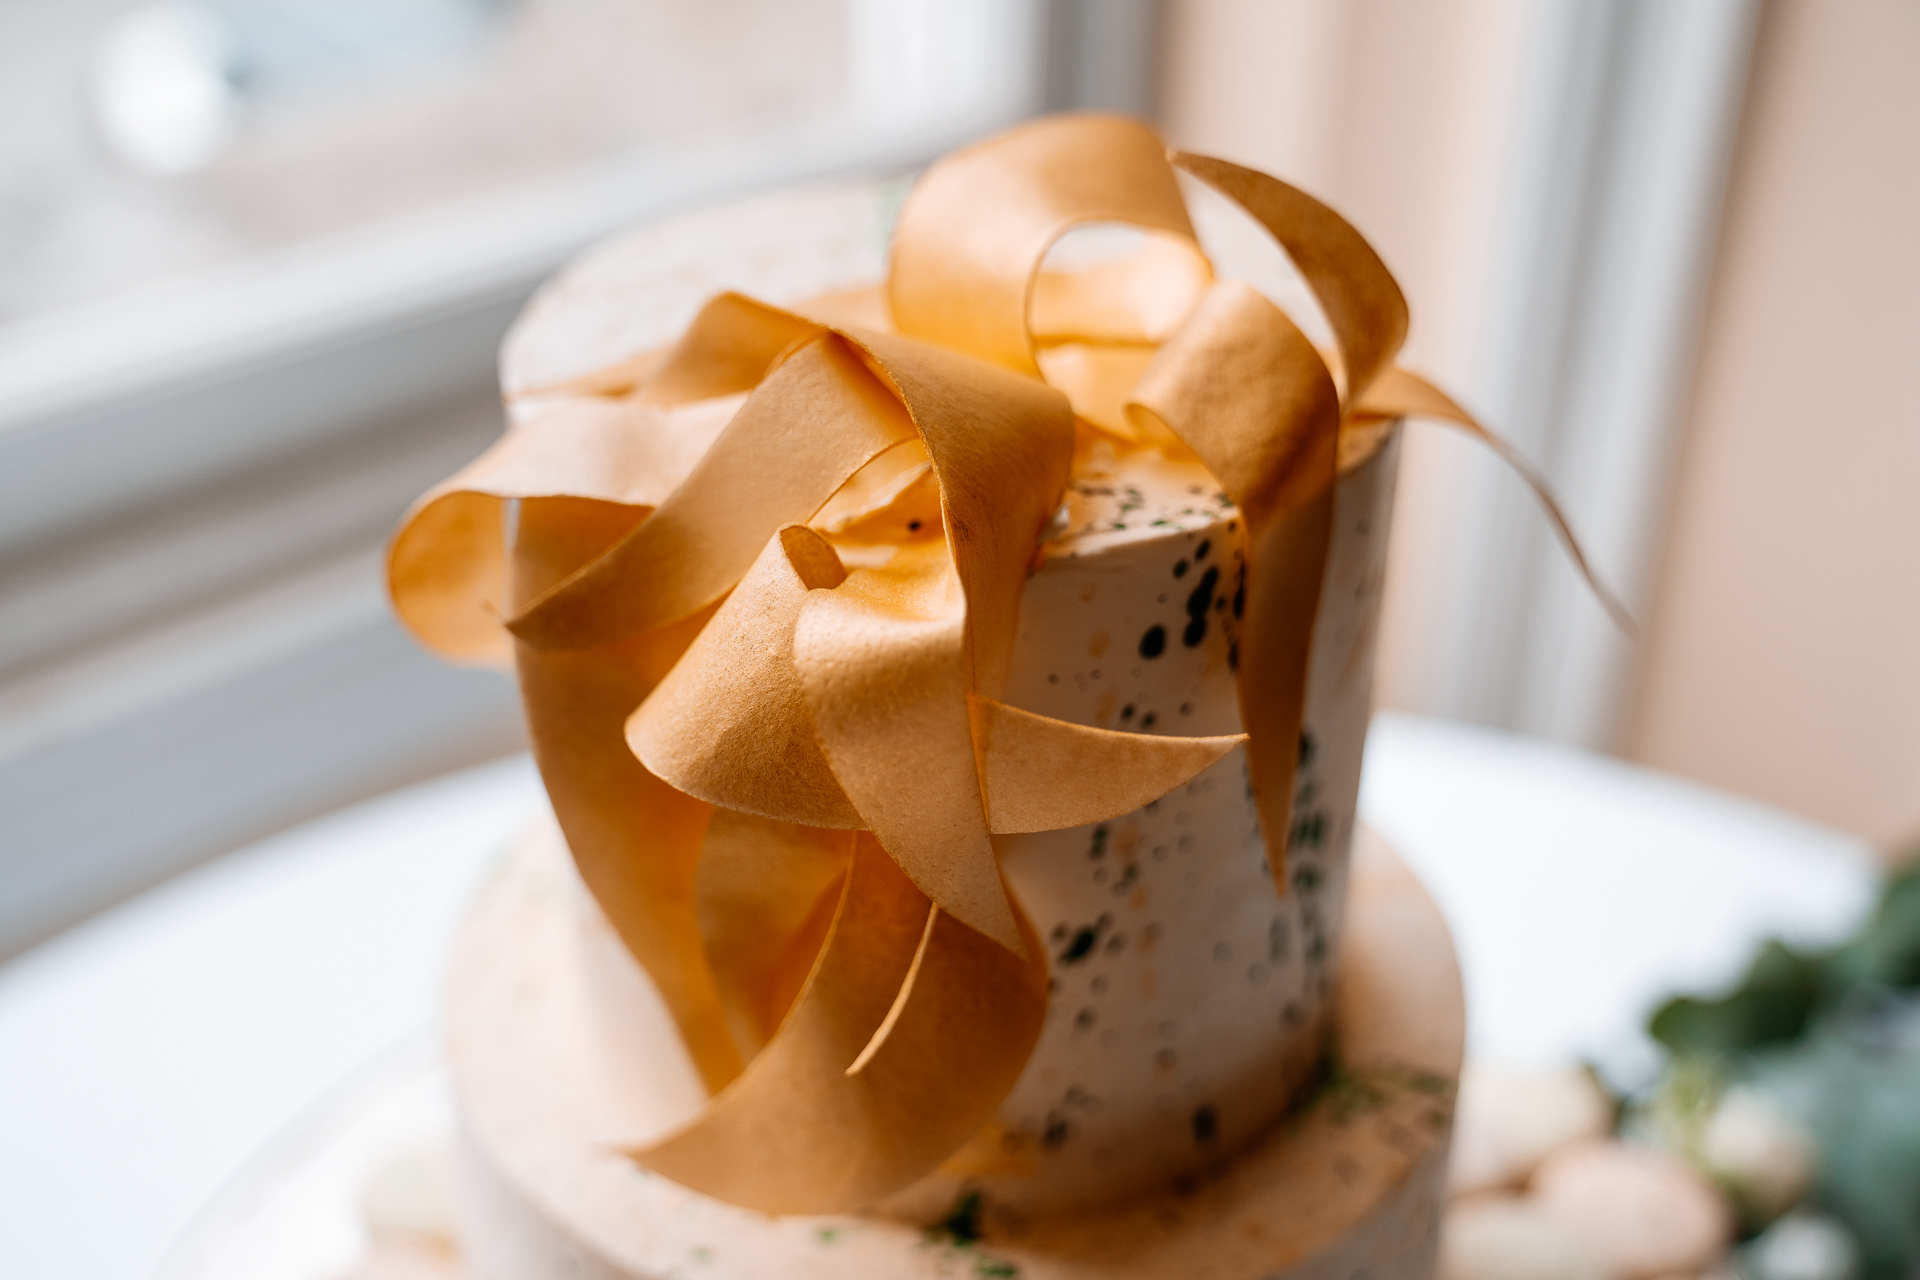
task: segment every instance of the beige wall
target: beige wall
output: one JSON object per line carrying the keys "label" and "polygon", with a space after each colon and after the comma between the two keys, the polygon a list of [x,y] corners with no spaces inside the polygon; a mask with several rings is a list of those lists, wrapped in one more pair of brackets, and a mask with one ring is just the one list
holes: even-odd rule
{"label": "beige wall", "polygon": [[1660,574],[1626,748],[1634,758],[1787,807],[1892,847],[1920,838],[1920,399],[1903,389],[1920,374],[1920,6],[1909,0],[1776,0],[1763,18]]}

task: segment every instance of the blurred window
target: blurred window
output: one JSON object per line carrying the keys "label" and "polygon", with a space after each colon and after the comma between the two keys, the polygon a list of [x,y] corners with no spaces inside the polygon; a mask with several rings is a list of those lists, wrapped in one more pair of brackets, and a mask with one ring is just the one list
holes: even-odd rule
{"label": "blurred window", "polygon": [[379,551],[409,499],[480,451],[501,429],[493,371],[498,340],[539,281],[582,247],[624,226],[760,185],[858,169],[901,168],[1042,108],[1082,105],[1146,110],[1154,0],[12,0],[0,5],[0,957],[140,886],[303,815],[516,745],[519,715],[509,682],[434,665],[396,633],[380,592]]}
{"label": "blurred window", "polygon": [[1026,108],[1032,95],[1033,15],[1023,0],[243,0],[17,0],[0,10],[0,77],[8,103],[0,146],[0,324],[595,163],[666,149],[724,152],[767,134],[858,142],[876,151]]}

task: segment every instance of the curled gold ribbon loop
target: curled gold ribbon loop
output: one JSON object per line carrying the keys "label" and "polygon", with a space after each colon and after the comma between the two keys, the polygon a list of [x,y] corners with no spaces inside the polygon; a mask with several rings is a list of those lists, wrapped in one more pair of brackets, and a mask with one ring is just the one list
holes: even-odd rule
{"label": "curled gold ribbon loop", "polygon": [[521,641],[543,649],[584,649],[654,630],[715,601],[733,587],[775,531],[787,524],[807,521],[859,467],[912,436],[913,424],[895,397],[873,376],[843,340],[825,334],[801,346],[750,395],[690,473],[634,532],[528,606],[507,625]]}
{"label": "curled gold ribbon loop", "polygon": [[1176,152],[1171,161],[1233,199],[1267,230],[1285,250],[1325,310],[1342,358],[1332,374],[1340,385],[1343,409],[1355,403],[1379,374],[1390,367],[1406,336],[1410,316],[1402,292],[1377,254],[1359,233],[1329,207],[1274,177],[1218,159]]}
{"label": "curled gold ribbon loop", "polygon": [[1023,373],[1038,374],[1028,316],[1041,263],[1051,245],[1073,226],[1108,221],[1165,232],[1191,245],[1195,235],[1161,140],[1142,124],[1119,116],[1059,116],[1043,127],[1020,128],[944,157],[926,169],[902,206],[896,226],[886,294],[895,325],[903,333],[963,351]]}
{"label": "curled gold ribbon loop", "polygon": [[[634,1155],[649,1167],[697,1190],[771,1213],[827,1213],[871,1202],[902,1186],[901,1169],[930,1170],[981,1127],[1013,1084],[1038,1033],[1045,1006],[1045,976],[1038,959],[1022,959],[932,907],[870,837],[861,835],[827,940],[780,1030],[735,1083],[717,1096],[693,1125]],[[1031,958],[1042,954],[1034,939],[1024,949]],[[819,1144],[826,1134],[832,1150],[824,1160]]]}
{"label": "curled gold ribbon loop", "polygon": [[[767,1212],[828,1212],[872,1202],[923,1175],[986,1124],[1025,1064],[1046,1012],[1046,960],[996,864],[993,836],[1103,822],[1158,799],[1245,742],[1270,861],[1281,892],[1309,650],[1329,548],[1335,476],[1380,447],[1383,417],[1437,415],[1502,446],[1432,386],[1392,365],[1408,326],[1405,300],[1375,253],[1339,215],[1289,185],[1221,160],[1168,153],[1148,128],[1113,116],[1035,121],[929,167],[902,207],[883,296],[837,296],[791,312],[731,293],[709,301],[674,346],[540,391],[556,405],[414,505],[391,546],[388,576],[399,616],[422,642],[456,662],[516,661],[538,763],[582,877],[661,994],[712,1097],[681,1129],[631,1155],[692,1188]],[[1245,517],[1247,577],[1238,671],[1244,735],[1198,738],[1115,732],[1052,720],[1002,703],[1024,582],[1088,433],[1204,463]],[[1214,282],[1182,202],[1175,166],[1216,187],[1266,227],[1318,295],[1338,351],[1324,357],[1278,307],[1239,282]],[[1119,222],[1146,234],[1126,257],[1056,270],[1048,254],[1071,228]],[[510,555],[501,549],[512,503],[518,512]]]}

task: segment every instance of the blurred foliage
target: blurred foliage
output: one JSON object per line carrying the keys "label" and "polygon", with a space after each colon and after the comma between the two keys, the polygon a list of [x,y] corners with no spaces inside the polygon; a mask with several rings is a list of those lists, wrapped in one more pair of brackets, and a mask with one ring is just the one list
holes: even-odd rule
{"label": "blurred foliage", "polygon": [[1853,1003],[1817,1021],[1803,1040],[1763,1051],[1743,1063],[1744,1074],[1808,1127],[1821,1154],[1815,1199],[1854,1230],[1869,1276],[1908,1276],[1920,1234],[1920,997],[1909,997]]}
{"label": "blurred foliage", "polygon": [[1711,1106],[1704,1096],[1737,1081],[1763,1091],[1812,1134],[1819,1150],[1819,1175],[1810,1200],[1838,1217],[1855,1234],[1869,1280],[1920,1274],[1920,870],[1910,870],[1889,883],[1868,921],[1852,939],[1826,952],[1803,952],[1770,940],[1732,991],[1714,1000],[1685,995],[1669,1001],[1652,1015],[1649,1032],[1676,1055],[1663,1089],[1666,1125],[1685,1124]]}
{"label": "blurred foliage", "polygon": [[1753,962],[1743,980],[1732,993],[1714,1001],[1682,996],[1669,1001],[1654,1014],[1649,1027],[1652,1036],[1677,1053],[1726,1053],[1789,1041],[1800,1035],[1827,990],[1827,957],[1802,954],[1770,939]]}
{"label": "blurred foliage", "polygon": [[1911,870],[1888,885],[1867,924],[1856,937],[1832,951],[1817,953],[1798,952],[1777,941],[1767,941],[1740,983],[1727,996],[1711,1000],[1682,996],[1669,1001],[1654,1014],[1649,1029],[1654,1038],[1678,1054],[1739,1052],[1791,1041],[1802,1035],[1814,1015],[1864,989],[1902,990],[1920,985],[1920,870]]}

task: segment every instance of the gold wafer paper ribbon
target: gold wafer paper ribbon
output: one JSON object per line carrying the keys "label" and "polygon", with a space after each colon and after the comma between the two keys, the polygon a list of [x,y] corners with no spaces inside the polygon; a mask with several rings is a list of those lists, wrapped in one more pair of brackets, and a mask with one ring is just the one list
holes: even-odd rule
{"label": "gold wafer paper ribbon", "polygon": [[[1212,158],[1173,154],[1142,124],[1093,114],[1041,120],[945,158],[924,172],[901,209],[882,296],[791,312],[728,293],[710,300],[674,346],[552,389],[571,396],[419,500],[391,545],[390,584],[397,612],[420,641],[451,660],[517,666],[537,761],[584,881],[660,992],[712,1096],[698,1115],[633,1158],[699,1191],[770,1213],[832,1212],[876,1201],[933,1169],[987,1123],[1031,1054],[1046,1008],[1045,957],[999,873],[993,838],[1120,817],[1187,781],[1244,741],[1277,889],[1281,891],[1311,634],[1329,547],[1335,475],[1367,458],[1401,415],[1442,417],[1493,440],[1442,393],[1391,363],[1408,329],[1404,299],[1377,254],[1332,210],[1276,179]],[[1076,456],[1096,436],[1119,448],[1198,456],[1245,517],[1248,571],[1238,674],[1244,736],[1193,738],[1114,732],[1053,720],[1001,703],[1023,587]],[[1211,278],[1174,177],[1177,166],[1231,198],[1271,232],[1317,295],[1336,339],[1324,357],[1281,310],[1245,285]],[[1134,256],[1074,273],[1042,269],[1049,250],[1069,229],[1118,222],[1151,233]]]}

